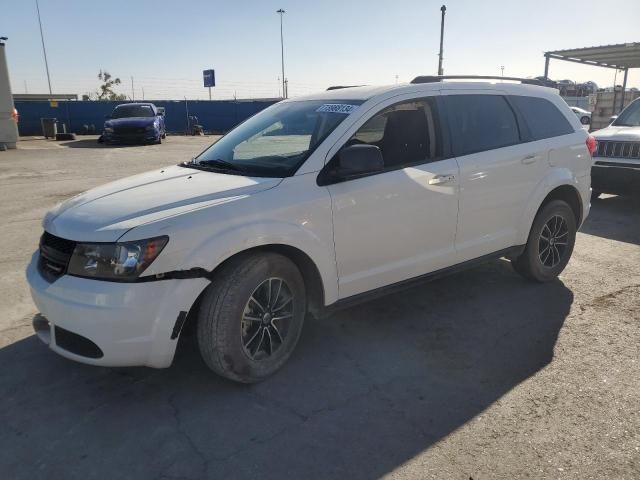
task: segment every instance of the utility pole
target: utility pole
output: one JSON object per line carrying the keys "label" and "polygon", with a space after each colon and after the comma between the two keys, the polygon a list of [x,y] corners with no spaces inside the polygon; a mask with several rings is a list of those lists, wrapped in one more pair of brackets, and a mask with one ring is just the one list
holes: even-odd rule
{"label": "utility pole", "polygon": [[439,56],[438,71],[438,75],[443,75],[443,69],[442,65],[443,61],[443,44],[444,26],[446,7],[445,5],[442,5],[440,11],[441,9],[441,21],[440,44]]}
{"label": "utility pole", "polygon": [[281,56],[282,78],[282,82],[283,98],[287,98],[286,84],[284,66],[284,59],[283,26],[283,15],[286,13],[284,9],[280,8],[277,12],[280,16],[281,50]]}
{"label": "utility pole", "polygon": [[142,87],[142,99],[144,102],[145,98],[145,94],[144,87]]}
{"label": "utility pole", "polygon": [[129,77],[131,78],[132,98],[132,100],[135,101],[135,95],[134,84],[134,80],[133,76]]}
{"label": "utility pole", "polygon": [[501,68],[501,76],[504,77],[504,68],[505,68],[503,65],[499,68]]}
{"label": "utility pole", "polygon": [[52,92],[50,76],[47,57],[46,52],[45,44],[41,20],[39,7],[38,0],[36,0],[36,3],[38,19],[42,45],[46,71],[48,83],[49,91],[50,95],[52,95]]}

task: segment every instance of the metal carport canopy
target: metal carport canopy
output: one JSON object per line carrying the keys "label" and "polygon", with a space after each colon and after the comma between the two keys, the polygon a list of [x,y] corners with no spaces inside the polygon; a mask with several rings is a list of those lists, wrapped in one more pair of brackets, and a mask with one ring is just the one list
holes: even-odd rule
{"label": "metal carport canopy", "polygon": [[[632,68],[640,68],[640,42],[630,43],[562,50],[545,52],[545,63],[544,78],[548,81],[549,59],[555,59],[588,65],[615,69],[624,71],[624,76],[622,88],[622,95],[619,111],[623,109],[628,75],[628,70]],[[614,93],[614,111],[616,100]]]}
{"label": "metal carport canopy", "polygon": [[[622,44],[564,50],[550,51],[545,53],[545,57],[609,68],[624,70],[631,68],[640,68],[640,42]],[[549,69],[545,68],[546,72]]]}

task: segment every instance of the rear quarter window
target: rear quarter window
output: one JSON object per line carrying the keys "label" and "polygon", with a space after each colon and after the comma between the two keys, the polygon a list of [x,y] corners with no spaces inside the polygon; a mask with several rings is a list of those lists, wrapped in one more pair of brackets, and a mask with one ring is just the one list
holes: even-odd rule
{"label": "rear quarter window", "polygon": [[528,128],[532,140],[539,140],[569,134],[575,131],[569,122],[559,109],[551,102],[543,98],[526,96],[510,96],[509,99],[521,115]]}

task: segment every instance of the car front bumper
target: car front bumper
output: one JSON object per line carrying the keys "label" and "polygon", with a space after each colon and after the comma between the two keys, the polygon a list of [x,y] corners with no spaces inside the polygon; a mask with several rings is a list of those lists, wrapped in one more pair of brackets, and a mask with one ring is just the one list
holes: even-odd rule
{"label": "car front bumper", "polygon": [[[178,328],[199,295],[210,282],[203,278],[157,281],[138,283],[123,283],[100,281],[64,275],[52,283],[44,279],[37,269],[39,253],[35,252],[27,269],[26,274],[34,302],[43,317],[35,317],[34,328],[38,336],[55,352],[70,359],[84,363],[103,366],[143,366],[163,368],[171,365],[175,352],[178,337],[171,339],[178,322]],[[93,344],[98,349],[86,350]]]}
{"label": "car front bumper", "polygon": [[151,131],[138,132],[134,133],[126,133],[106,132],[103,134],[103,138],[106,143],[140,143],[155,142],[159,140],[161,133],[158,131],[151,130]]}
{"label": "car front bumper", "polygon": [[629,195],[635,192],[640,192],[640,166],[636,166],[625,164],[611,164],[614,162],[606,161],[607,165],[597,164],[592,165],[591,177],[592,189],[597,192],[621,195]]}

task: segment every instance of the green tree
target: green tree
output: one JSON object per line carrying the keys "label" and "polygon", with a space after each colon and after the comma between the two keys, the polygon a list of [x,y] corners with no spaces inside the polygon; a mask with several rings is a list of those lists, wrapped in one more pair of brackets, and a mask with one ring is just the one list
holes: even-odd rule
{"label": "green tree", "polygon": [[98,75],[98,79],[103,83],[99,87],[99,89],[96,93],[98,100],[114,100],[118,101],[127,99],[126,95],[122,94],[117,94],[113,89],[115,85],[121,84],[121,80],[118,78],[113,78],[111,74],[106,71],[100,70]]}

